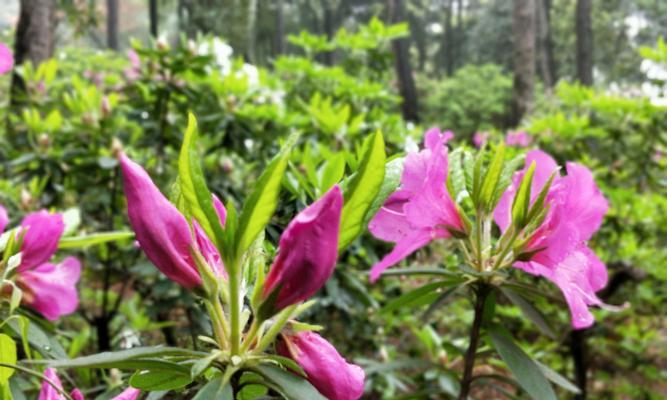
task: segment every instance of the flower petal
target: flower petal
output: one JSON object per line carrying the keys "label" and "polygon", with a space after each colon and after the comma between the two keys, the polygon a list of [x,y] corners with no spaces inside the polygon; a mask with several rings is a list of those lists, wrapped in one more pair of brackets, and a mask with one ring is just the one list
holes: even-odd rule
{"label": "flower petal", "polygon": [[[42,382],[41,389],[39,395],[38,400],[64,400],[64,398],[58,391],[58,390],[45,380]],[[62,389],[62,384],[56,373],[54,369],[50,368],[47,368],[44,373],[44,376],[51,381],[61,389]]]}
{"label": "flower petal", "polygon": [[431,231],[426,229],[425,229],[411,231],[399,241],[396,244],[390,253],[386,254],[381,261],[375,264],[370,271],[370,281],[375,282],[385,270],[401,261],[419,249],[427,245],[434,237]]}
{"label": "flower petal", "polygon": [[50,259],[57,250],[59,240],[64,230],[64,222],[61,214],[51,214],[45,210],[40,211],[28,214],[21,222],[21,227],[25,232],[21,249],[21,263],[17,271],[24,271],[44,263]]}
{"label": "flower petal", "polygon": [[80,261],[73,257],[68,257],[59,264],[44,263],[35,268],[21,272],[19,272],[18,283],[25,291],[24,302],[30,307],[36,310],[46,318],[53,321],[64,315],[71,314],[77,309],[79,301],[76,285],[80,277],[81,269]]}
{"label": "flower petal", "polygon": [[188,222],[175,206],[166,199],[152,181],[144,169],[121,153],[120,158],[130,223],[135,233],[139,244],[153,264],[168,277],[186,288],[190,288],[201,284],[201,280],[195,264],[190,252],[194,242]]}
{"label": "flower petal", "polygon": [[307,380],[324,396],[331,400],[358,400],[363,394],[364,388],[365,374],[362,368],[345,360],[330,343],[315,332],[305,331],[290,336],[286,336],[284,341],[278,342],[277,350],[280,355],[294,359],[303,369],[307,376]]}
{"label": "flower petal", "polygon": [[338,253],[338,239],[343,198],[340,188],[336,185],[318,200],[299,213],[290,223],[281,236],[279,244],[279,252],[266,279],[264,290],[265,297],[269,296],[275,290],[279,290],[275,306],[276,310],[298,303],[314,295],[330,277],[334,270]]}
{"label": "flower petal", "polygon": [[132,387],[129,387],[126,389],[120,394],[112,399],[113,400],[136,400],[139,396],[141,392],[140,390]]}
{"label": "flower petal", "polygon": [[0,207],[0,234],[3,232],[9,221],[9,218],[6,210],[1,204]]}

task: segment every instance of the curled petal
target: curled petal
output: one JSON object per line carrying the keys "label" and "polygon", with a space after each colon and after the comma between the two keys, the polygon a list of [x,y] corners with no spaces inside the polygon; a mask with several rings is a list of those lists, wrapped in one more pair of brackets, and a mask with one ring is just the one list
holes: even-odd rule
{"label": "curled petal", "polygon": [[357,400],[363,395],[365,374],[362,368],[354,364],[348,363],[329,342],[316,333],[312,332],[300,332],[293,335],[284,337],[284,341],[278,342],[277,350],[280,355],[291,358],[302,367],[307,376],[307,380],[324,396],[331,400]]}
{"label": "curled petal", "polygon": [[581,240],[589,240],[594,233],[600,228],[604,216],[608,209],[608,203],[597,186],[589,169],[579,164],[573,163],[567,163],[566,167],[568,175],[563,180],[568,188],[562,211],[577,227],[579,234]]}
{"label": "curled petal", "polygon": [[409,193],[402,191],[397,191],[388,197],[385,203],[378,211],[370,222],[368,227],[370,232],[377,238],[384,241],[396,243],[404,238],[413,229],[404,212],[403,207],[408,201],[410,197]]}
{"label": "curled petal", "polygon": [[64,315],[72,314],[77,308],[79,300],[76,285],[80,277],[81,269],[80,261],[73,257],[68,257],[59,264],[45,263],[26,271],[19,272],[18,283],[24,290],[24,303],[37,311],[49,320],[53,321]]}
{"label": "curled petal", "polygon": [[535,275],[543,276],[557,285],[561,290],[570,309],[572,325],[576,329],[589,328],[594,322],[594,318],[589,310],[589,306],[605,306],[595,293],[606,285],[607,279],[607,271],[605,266],[587,246],[581,244],[576,251],[572,252],[561,262],[553,266],[544,265],[534,261],[516,263],[516,267]]}
{"label": "curled petal", "polygon": [[194,243],[188,222],[175,206],[166,199],[152,181],[144,169],[121,153],[120,160],[123,174],[124,190],[127,200],[128,214],[131,226],[141,247],[153,264],[169,278],[187,288],[191,288],[201,284],[201,280],[190,251]]}
{"label": "curled petal", "polygon": [[267,276],[264,289],[265,298],[271,295],[276,295],[275,310],[279,310],[290,305],[298,303],[314,295],[324,284],[332,274],[335,266],[338,252],[338,239],[343,197],[339,187],[335,186],[322,197],[298,214],[290,223],[281,236],[279,244],[279,252]]}
{"label": "curled petal", "polygon": [[45,210],[40,211],[29,214],[21,221],[21,232],[25,232],[21,249],[21,263],[18,268],[19,272],[33,268],[49,260],[57,250],[59,240],[64,230],[64,222],[61,214],[52,214]]}
{"label": "curled petal", "polygon": [[373,265],[370,274],[370,281],[375,282],[386,269],[398,263],[419,249],[427,245],[434,237],[430,231],[421,229],[412,231],[402,239],[396,243],[392,251],[383,257],[381,261]]}

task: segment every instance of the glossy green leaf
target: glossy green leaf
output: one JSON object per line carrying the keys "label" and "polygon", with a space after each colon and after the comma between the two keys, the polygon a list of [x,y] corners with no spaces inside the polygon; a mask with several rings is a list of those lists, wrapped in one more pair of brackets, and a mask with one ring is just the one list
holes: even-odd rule
{"label": "glossy green leaf", "polygon": [[480,196],[479,200],[483,204],[487,211],[491,211],[495,205],[493,202],[503,168],[504,164],[504,159],[505,149],[504,144],[500,143],[496,148],[493,158],[488,168],[484,179],[480,189]]}
{"label": "glossy green leaf", "polygon": [[389,196],[396,191],[400,184],[403,168],[404,158],[397,158],[390,161],[385,164],[385,175],[379,191],[373,200],[365,216],[363,225],[367,227],[369,223],[378,211],[384,204]]}
{"label": "glossy green leaf", "polygon": [[425,296],[432,295],[436,298],[440,295],[439,289],[459,284],[462,280],[444,280],[446,281],[441,281],[429,283],[406,293],[394,299],[382,308],[382,312],[386,313],[391,312],[403,307],[413,306]]}
{"label": "glossy green leaf", "polygon": [[233,400],[233,391],[231,386],[229,383],[223,384],[222,377],[219,376],[211,380],[202,387],[193,398],[192,400]]}
{"label": "glossy green leaf", "polygon": [[188,117],[188,124],[184,136],[178,161],[178,176],[179,192],[182,197],[184,214],[195,218],[210,239],[220,248],[223,243],[223,228],[213,204],[212,196],[206,184],[200,161],[200,157],[196,148],[196,140],[198,135],[196,118],[190,113]]}
{"label": "glossy green leaf", "polygon": [[134,233],[130,231],[114,231],[110,232],[104,232],[81,236],[67,237],[62,237],[58,244],[59,249],[66,249],[85,248],[94,245],[98,245],[103,243],[128,240],[134,237]]}
{"label": "glossy green leaf", "polygon": [[[15,365],[17,361],[16,345],[13,339],[9,336],[5,334],[0,334],[0,362],[6,364]],[[7,386],[9,379],[14,373],[14,369],[6,367],[0,367],[0,386]]]}
{"label": "glossy green leaf", "polygon": [[272,217],[277,206],[281,186],[281,182],[288,164],[289,154],[293,145],[296,140],[296,136],[292,136],[288,141],[279,154],[271,161],[257,181],[251,195],[246,200],[240,216],[236,238],[236,255],[241,255],[249,248],[259,233],[263,230]]}
{"label": "glossy green leaf", "polygon": [[319,188],[322,194],[325,192],[342,179],[345,171],[345,159],[343,154],[336,154],[324,163],[319,172],[320,177],[319,182]]}
{"label": "glossy green leaf", "polygon": [[530,303],[519,294],[507,287],[501,287],[500,289],[505,296],[516,306],[522,311],[524,315],[534,323],[542,333],[555,340],[556,335],[550,325],[546,321],[541,313]]}
{"label": "glossy green leaf", "polygon": [[386,160],[383,137],[381,131],[377,131],[365,140],[362,153],[362,160],[357,171],[350,181],[345,190],[344,197],[344,204],[342,212],[339,239],[339,251],[345,248],[358,236],[365,230],[365,217],[379,192],[385,177],[385,160]]}
{"label": "glossy green leaf", "polygon": [[151,370],[149,371],[138,371],[130,378],[129,382],[132,387],[145,391],[151,391],[172,390],[184,387],[193,381],[189,374],[184,374],[173,371],[158,370],[156,371]]}
{"label": "glossy green leaf", "polygon": [[252,369],[274,385],[281,393],[285,397],[290,400],[326,400],[308,381],[290,372],[284,370],[276,366],[268,365],[258,365]]}
{"label": "glossy green leaf", "polygon": [[118,368],[122,369],[139,368],[145,368],[149,367],[155,369],[160,365],[180,371],[184,373],[189,373],[189,368],[178,364],[169,362],[165,360],[159,360],[160,357],[175,356],[182,356],[198,358],[209,354],[180,348],[156,346],[157,347],[140,347],[113,352],[105,352],[73,359],[58,359],[45,361],[50,367],[59,368],[57,367],[76,368],[84,367],[89,368]]}
{"label": "glossy green leaf", "polygon": [[523,177],[514,198],[511,211],[512,219],[512,223],[520,230],[526,225],[531,198],[531,190],[534,172],[536,167],[535,161],[533,161]]}
{"label": "glossy green leaf", "polygon": [[538,361],[534,360],[534,361],[547,379],[564,389],[576,394],[581,393],[580,389],[567,379],[557,372],[547,366],[543,364]]}
{"label": "glossy green leaf", "polygon": [[489,330],[491,341],[503,360],[506,364],[521,387],[535,400],[557,400],[556,396],[552,387],[536,363],[520,348],[497,326],[492,326]]}

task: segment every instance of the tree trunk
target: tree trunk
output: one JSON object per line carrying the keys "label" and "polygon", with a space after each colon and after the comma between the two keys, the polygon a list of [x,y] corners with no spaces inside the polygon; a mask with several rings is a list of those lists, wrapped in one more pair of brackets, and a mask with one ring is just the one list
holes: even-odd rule
{"label": "tree trunk", "polygon": [[454,38],[452,26],[453,12],[453,0],[448,0],[446,5],[445,14],[445,25],[443,33],[443,40],[442,44],[443,48],[442,53],[444,59],[443,63],[447,77],[453,74],[454,61],[453,59],[454,53],[453,51],[455,38]]}
{"label": "tree trunk", "polygon": [[422,72],[425,70],[426,63],[427,59],[427,34],[425,28],[425,23],[421,22],[418,17],[411,13],[409,13],[408,16],[410,28],[411,36],[415,43],[418,55],[418,60],[417,69]]}
{"label": "tree trunk", "polygon": [[158,38],[158,7],[157,0],[149,0],[149,17],[150,33],[153,38]]}
{"label": "tree trunk", "polygon": [[535,65],[535,0],[514,0],[513,9],[513,55],[514,69],[513,104],[514,102],[512,121],[514,125],[518,124],[523,116],[532,109],[534,87]]}
{"label": "tree trunk", "polygon": [[591,17],[592,7],[592,0],[577,0],[575,13],[576,35],[576,53],[577,77],[580,83],[584,85],[589,86],[593,84],[593,37]]}
{"label": "tree trunk", "polygon": [[549,16],[550,12],[551,0],[537,0],[536,6],[537,16],[536,20],[538,28],[538,58],[540,74],[547,90],[550,90],[554,85],[555,78],[554,77],[552,54],[552,52],[550,18]]}
{"label": "tree trunk", "polygon": [[108,48],[118,51],[119,49],[119,43],[118,20],[118,0],[107,0],[107,44]]}
{"label": "tree trunk", "polygon": [[275,13],[275,25],[274,48],[274,57],[285,53],[285,38],[284,11],[283,0],[277,0],[275,4],[276,8]]}
{"label": "tree trunk", "polygon": [[[14,57],[16,66],[28,61],[36,66],[53,56],[54,44],[56,20],[55,18],[56,0],[20,0],[20,13],[15,36]],[[11,103],[16,106],[20,104],[25,94],[25,83],[15,69],[12,76],[11,89]]]}
{"label": "tree trunk", "polygon": [[[334,36],[334,24],[333,11],[330,0],[322,0],[323,15],[324,29],[325,34],[328,40],[332,40]],[[324,64],[329,66],[334,64],[334,54],[331,50],[323,54],[323,58]]]}
{"label": "tree trunk", "polygon": [[[410,63],[409,42],[407,38],[393,40],[392,45],[394,54],[397,78],[398,78],[399,91],[403,99],[402,106],[402,113],[405,120],[419,122],[418,113],[418,106],[416,85],[414,80]],[[402,0],[388,0],[388,9],[389,21],[392,23],[399,23],[406,20],[406,15],[405,6]]]}

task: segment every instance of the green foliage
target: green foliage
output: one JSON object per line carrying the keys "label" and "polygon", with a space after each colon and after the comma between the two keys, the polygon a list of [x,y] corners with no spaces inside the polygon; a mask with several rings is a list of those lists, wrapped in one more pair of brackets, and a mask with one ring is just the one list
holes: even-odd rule
{"label": "green foliage", "polygon": [[498,66],[492,64],[480,65],[467,65],[458,70],[451,78],[447,78],[437,82],[427,82],[423,85],[430,88],[426,93],[427,122],[451,129],[457,133],[461,139],[470,137],[474,132],[504,126],[510,108],[512,81],[511,77]]}

